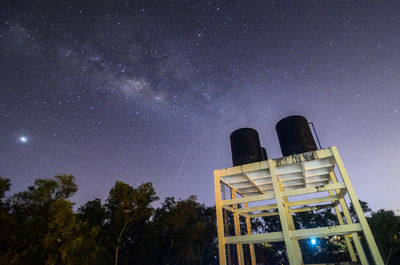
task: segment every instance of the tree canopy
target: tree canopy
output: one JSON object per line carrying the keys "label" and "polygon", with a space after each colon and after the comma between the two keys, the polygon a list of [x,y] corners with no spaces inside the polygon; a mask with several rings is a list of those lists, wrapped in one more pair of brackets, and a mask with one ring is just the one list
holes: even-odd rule
{"label": "tree canopy", "polygon": [[[101,264],[123,265],[128,264],[144,264],[148,265],[169,264],[173,265],[218,264],[217,238],[215,214],[215,207],[201,204],[194,195],[185,199],[166,198],[158,208],[154,208],[154,202],[158,200],[155,190],[150,182],[135,187],[119,181],[111,188],[107,199],[103,202],[98,198],[87,202],[74,211],[71,198],[78,189],[73,175],[60,175],[50,179],[38,179],[24,191],[7,196],[11,185],[10,180],[0,177],[0,264]],[[360,201],[364,211],[368,213],[368,220],[382,255],[387,264],[396,264],[400,258],[400,218],[391,211],[382,209],[376,212],[371,211],[367,203]],[[337,262],[350,260],[342,237],[319,238],[315,245],[306,240],[299,241],[305,263]],[[324,209],[319,211],[300,213],[293,216],[297,228],[311,228],[337,224],[337,219],[331,210]],[[267,244],[255,244],[257,264],[272,264],[287,263],[284,242]],[[252,220],[252,229],[261,232],[272,232],[281,230],[278,216],[271,216]],[[228,213],[228,230],[233,233],[233,216]],[[233,264],[236,264],[235,247],[228,248]],[[247,256],[249,249],[245,245],[244,250]],[[245,232],[245,222],[241,219],[243,228]]]}

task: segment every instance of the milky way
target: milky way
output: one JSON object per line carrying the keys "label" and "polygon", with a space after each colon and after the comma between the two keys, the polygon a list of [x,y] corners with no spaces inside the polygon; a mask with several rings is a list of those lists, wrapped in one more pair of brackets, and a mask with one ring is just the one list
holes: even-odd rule
{"label": "milky way", "polygon": [[104,199],[116,180],[121,180],[135,186],[148,181],[152,181],[160,198],[171,196],[184,198],[191,194],[198,195],[199,200],[209,205],[213,203],[213,170],[232,166],[228,135],[239,127],[253,127],[259,131],[262,143],[271,158],[281,156],[274,126],[281,118],[293,114],[304,115],[315,124],[323,147],[337,145],[359,197],[374,208],[399,209],[400,119],[400,4],[396,1],[307,1],[303,3],[263,1],[19,1],[10,0],[0,3],[0,176],[12,179],[13,191],[22,190],[39,178],[48,178],[58,174],[74,174],[80,189],[74,198],[78,205],[97,197]]}

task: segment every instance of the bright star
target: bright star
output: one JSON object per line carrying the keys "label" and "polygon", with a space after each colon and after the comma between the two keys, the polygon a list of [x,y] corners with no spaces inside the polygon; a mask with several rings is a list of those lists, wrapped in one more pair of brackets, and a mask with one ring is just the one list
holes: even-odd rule
{"label": "bright star", "polygon": [[311,239],[311,244],[314,245],[316,245],[316,239],[314,238]]}
{"label": "bright star", "polygon": [[25,136],[20,136],[19,139],[20,142],[23,143],[27,143],[28,142],[28,138]]}

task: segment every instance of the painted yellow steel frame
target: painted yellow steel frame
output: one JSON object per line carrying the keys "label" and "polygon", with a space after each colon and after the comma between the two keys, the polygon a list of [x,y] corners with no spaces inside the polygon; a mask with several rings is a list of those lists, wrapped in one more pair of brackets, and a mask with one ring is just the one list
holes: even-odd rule
{"label": "painted yellow steel frame", "polygon": [[[333,147],[308,153],[244,165],[242,166],[214,171],[214,176],[216,208],[219,254],[220,265],[226,265],[226,244],[236,244],[239,265],[245,264],[245,258],[243,254],[243,244],[249,244],[251,265],[256,265],[256,259],[253,244],[284,241],[286,246],[288,258],[291,265],[301,265],[303,262],[298,240],[314,237],[320,237],[338,235],[344,235],[351,261],[356,262],[357,258],[356,254],[357,251],[359,262],[363,265],[369,264],[357,233],[363,233],[375,264],[380,265],[384,264],[359,202],[337,149],[334,145]],[[329,158],[333,160],[333,166],[328,175],[329,179],[324,185],[314,186],[307,186],[306,178],[304,178],[304,186],[296,189],[286,189],[277,173],[276,167],[300,163],[303,175],[306,176],[304,163],[308,161]],[[295,229],[292,214],[298,212],[315,210],[327,207],[333,207],[337,216],[339,224],[338,226],[323,227],[311,229]],[[251,218],[264,217],[273,215],[279,215],[282,231],[262,234],[253,234],[251,228]],[[245,177],[258,193],[249,197],[235,188],[223,178],[228,176],[237,176],[241,174]],[[272,183],[273,190],[263,190],[253,179],[248,176],[246,172],[253,172],[259,170],[268,170]],[[235,236],[225,235],[223,209],[231,211],[234,217]],[[355,210],[359,223],[353,223],[344,196],[348,194]],[[289,200],[290,197],[308,194],[317,194],[321,192],[328,192],[329,196],[320,197],[297,200]],[[231,190],[231,199],[221,200],[221,184],[228,186]],[[247,235],[241,235],[239,215],[246,219]],[[275,199],[275,202],[264,205],[249,207],[247,203],[254,202],[266,201]],[[343,181],[339,183],[334,170],[335,165]],[[353,240],[356,248],[355,252],[351,242]],[[241,195],[239,199],[236,194]],[[278,211],[267,211],[276,209]]]}

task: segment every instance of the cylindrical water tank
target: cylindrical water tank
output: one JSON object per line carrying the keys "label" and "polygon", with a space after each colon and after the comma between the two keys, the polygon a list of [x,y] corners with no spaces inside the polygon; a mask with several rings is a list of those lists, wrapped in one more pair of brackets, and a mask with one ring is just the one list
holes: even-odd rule
{"label": "cylindrical water tank", "polygon": [[268,159],[267,153],[265,148],[263,147],[261,147],[262,155],[262,159],[263,161]]}
{"label": "cylindrical water tank", "polygon": [[317,147],[310,129],[309,124],[306,118],[302,116],[297,115],[293,115],[285,118],[281,120],[277,123],[276,128],[283,157],[285,156],[307,152],[317,150]]}
{"label": "cylindrical water tank", "polygon": [[262,161],[263,157],[260,143],[259,136],[257,131],[251,128],[242,128],[233,132],[230,137],[233,166],[236,166],[254,162]]}

